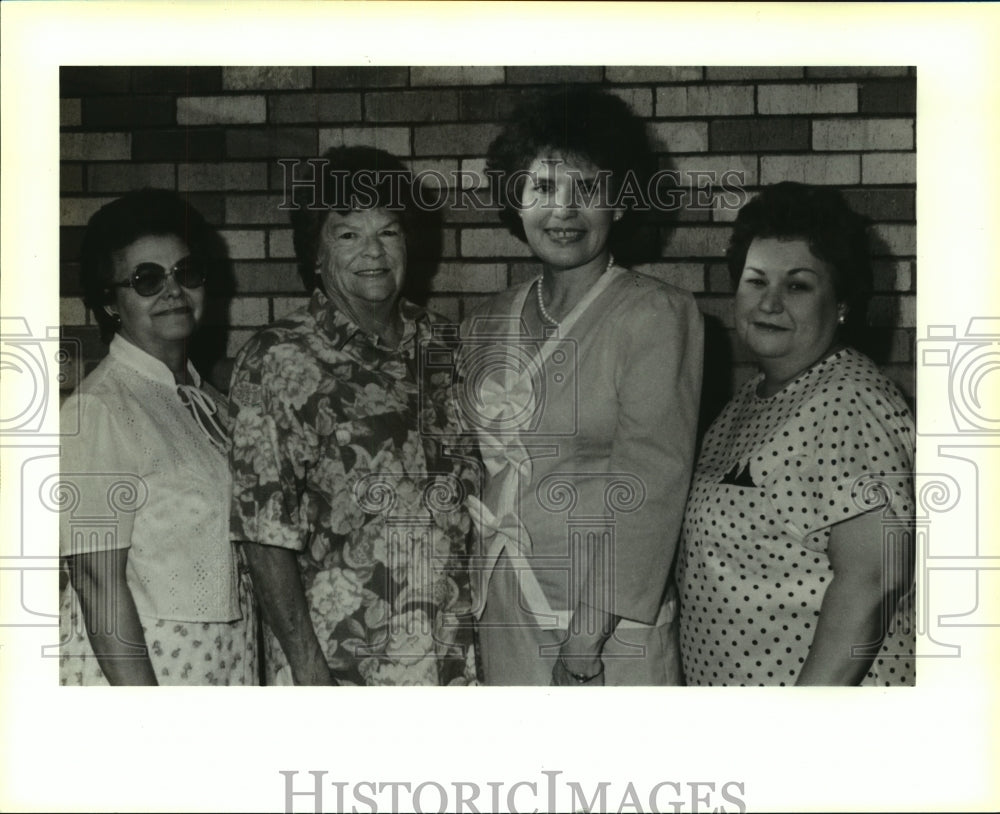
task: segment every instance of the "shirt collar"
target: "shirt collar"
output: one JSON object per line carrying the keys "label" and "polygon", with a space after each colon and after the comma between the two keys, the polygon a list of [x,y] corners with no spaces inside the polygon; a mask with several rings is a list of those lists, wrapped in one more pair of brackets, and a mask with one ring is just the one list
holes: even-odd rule
{"label": "shirt collar", "polygon": [[[171,371],[165,364],[117,333],[113,337],[109,347],[109,355],[117,361],[128,366],[147,378],[175,389],[177,384]],[[195,387],[201,388],[201,377],[188,359],[187,368],[191,381]]]}
{"label": "shirt collar", "polygon": [[[363,341],[380,350],[392,350],[379,343],[377,336],[367,333],[333,303],[320,288],[316,288],[313,293],[307,309],[321,328],[330,338],[337,350],[341,350],[349,341]],[[417,333],[419,323],[427,321],[429,317],[427,310],[401,297],[397,305],[403,322],[403,334],[400,345],[401,348],[412,342]]]}

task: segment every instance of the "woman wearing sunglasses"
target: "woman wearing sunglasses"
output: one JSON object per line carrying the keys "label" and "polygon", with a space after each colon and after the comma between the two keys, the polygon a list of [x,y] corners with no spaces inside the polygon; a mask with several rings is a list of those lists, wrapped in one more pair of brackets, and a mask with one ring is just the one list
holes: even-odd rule
{"label": "woman wearing sunglasses", "polygon": [[130,193],[101,208],[88,222],[81,253],[81,280],[85,300],[110,345],[108,354],[62,408],[79,418],[80,432],[63,438],[61,465],[65,498],[59,545],[69,577],[61,599],[62,645],[60,679],[63,684],[157,685],[258,684],[255,621],[248,579],[239,573],[236,553],[228,538],[229,473],[227,463],[226,406],[221,395],[202,379],[188,358],[192,340],[204,313],[214,234],[200,215],[174,192],[148,189]]}

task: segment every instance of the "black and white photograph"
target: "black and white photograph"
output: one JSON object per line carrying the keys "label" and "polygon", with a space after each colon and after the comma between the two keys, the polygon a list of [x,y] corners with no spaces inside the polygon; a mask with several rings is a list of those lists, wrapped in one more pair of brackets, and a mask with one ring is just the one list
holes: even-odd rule
{"label": "black and white photograph", "polygon": [[[992,691],[1000,614],[988,484],[997,459],[1000,316],[989,231],[993,167],[985,33],[999,24],[990,10],[935,25],[935,3],[912,17],[791,4],[756,18],[749,8],[634,4],[517,4],[328,3],[259,5],[258,18],[221,3],[169,12],[162,4],[70,4],[76,27],[22,7],[4,9],[4,77],[3,538],[1,657],[6,810],[542,811],[987,810],[997,801]],[[577,17],[584,40],[559,42],[560,14]]]}

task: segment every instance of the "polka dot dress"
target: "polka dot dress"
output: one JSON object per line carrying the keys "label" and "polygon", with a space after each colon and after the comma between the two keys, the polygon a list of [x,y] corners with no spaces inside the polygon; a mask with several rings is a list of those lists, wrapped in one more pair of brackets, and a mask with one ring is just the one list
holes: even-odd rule
{"label": "polka dot dress", "polygon": [[[707,432],[686,510],[677,580],[682,589],[681,643],[686,683],[693,685],[794,685],[811,646],[823,597],[833,575],[826,549],[833,524],[881,507],[887,530],[898,529],[913,512],[912,482],[914,438],[913,417],[896,389],[865,356],[847,348],[816,364],[777,394],[767,399],[756,395],[761,375],[746,383]],[[913,684],[913,626],[908,618],[909,596],[889,626],[890,631],[863,684]]]}

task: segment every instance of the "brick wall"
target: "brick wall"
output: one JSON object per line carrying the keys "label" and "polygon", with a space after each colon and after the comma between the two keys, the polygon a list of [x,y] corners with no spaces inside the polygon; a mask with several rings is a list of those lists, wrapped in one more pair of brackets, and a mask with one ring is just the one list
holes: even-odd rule
{"label": "brick wall", "polygon": [[[903,67],[552,67],[63,67],[60,78],[61,150],[61,311],[65,333],[81,338],[88,369],[104,353],[94,325],[79,302],[76,264],[83,226],[98,206],[135,187],[151,185],[181,190],[223,234],[232,260],[237,294],[219,323],[224,356],[231,357],[256,328],[298,306],[305,299],[295,266],[287,214],[279,209],[285,176],[277,160],[315,157],[334,144],[373,144],[401,156],[415,172],[436,172],[451,180],[459,171],[482,174],[484,150],[515,103],[525,94],[554,83],[596,83],[622,96],[647,123],[662,163],[696,185],[699,172],[740,171],[746,191],[784,179],[840,186],[856,208],[874,219],[877,239],[876,295],[871,308],[883,366],[910,396],[914,391],[913,350],[915,335],[915,69]],[[722,258],[733,213],[715,189],[705,207],[686,206],[663,231],[656,256],[641,269],[694,292],[707,319],[717,382],[712,386],[718,400],[751,369],[732,339],[731,289]],[[440,214],[442,231],[427,303],[450,318],[459,319],[477,301],[537,272],[529,251],[499,225],[494,212],[443,207]],[[224,381],[227,367],[223,360],[212,377]]]}

